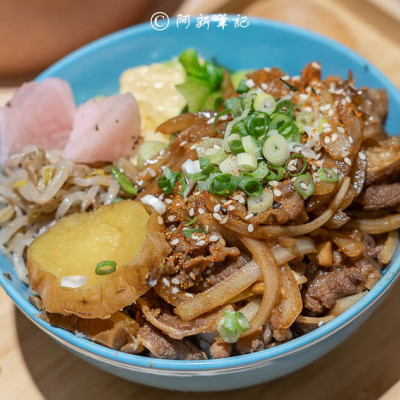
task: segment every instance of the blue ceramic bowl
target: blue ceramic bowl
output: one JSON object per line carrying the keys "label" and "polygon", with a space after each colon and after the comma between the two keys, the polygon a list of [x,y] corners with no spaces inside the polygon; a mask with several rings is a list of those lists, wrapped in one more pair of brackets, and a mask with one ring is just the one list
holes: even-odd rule
{"label": "blue ceramic bowl", "polygon": [[[147,23],[115,33],[92,43],[73,53],[55,64],[38,77],[38,81],[54,76],[67,80],[71,85],[77,101],[82,102],[97,94],[109,95],[118,91],[118,79],[123,70],[132,66],[167,60],[189,47],[194,47],[206,58],[215,58],[223,65],[232,69],[260,68],[266,66],[279,66],[290,74],[298,74],[303,66],[310,61],[317,60],[322,63],[324,76],[333,74],[346,77],[349,69],[353,71],[356,84],[387,89],[389,96],[389,114],[386,128],[393,135],[400,131],[400,94],[389,80],[372,65],[355,53],[339,44],[313,33],[279,23],[260,19],[249,19],[250,25],[246,28],[234,28],[233,21],[223,30],[212,23],[209,30],[196,28],[193,19],[189,28],[177,27],[175,20],[171,20],[168,28],[162,31],[156,31]],[[252,354],[218,360],[190,361],[161,360],[117,352],[76,336],[62,329],[52,327],[37,317],[37,311],[28,301],[30,291],[16,276],[12,267],[5,257],[0,257],[0,282],[20,310],[43,331],[80,357],[104,370],[124,378],[152,386],[176,390],[195,391],[225,390],[248,386],[274,379],[294,371],[321,357],[345,339],[366,320],[377,307],[398,276],[400,267],[399,250],[385,271],[383,277],[373,289],[354,306],[334,320],[308,334],[276,347]],[[11,281],[2,274],[11,274]]]}

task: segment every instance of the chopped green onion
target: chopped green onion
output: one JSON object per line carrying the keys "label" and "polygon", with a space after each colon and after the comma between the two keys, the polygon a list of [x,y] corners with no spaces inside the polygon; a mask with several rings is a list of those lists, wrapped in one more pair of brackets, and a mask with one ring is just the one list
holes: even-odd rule
{"label": "chopped green onion", "polygon": [[313,178],[312,175],[308,174],[299,175],[296,179],[294,183],[295,190],[304,198],[302,199],[306,199],[310,196],[315,192],[315,183]]}
{"label": "chopped green onion", "polygon": [[268,167],[264,162],[260,162],[258,165],[256,170],[251,173],[252,176],[256,179],[261,180],[268,176],[269,172],[270,172]]}
{"label": "chopped green onion", "polygon": [[242,114],[243,113],[243,109],[242,102],[241,98],[235,97],[234,97],[227,99],[224,103],[225,109],[229,110],[232,114],[236,117]]}
{"label": "chopped green onion", "polygon": [[244,171],[254,171],[257,167],[257,157],[254,155],[246,153],[239,153],[241,154],[237,154],[237,163],[239,170]]}
{"label": "chopped green onion", "polygon": [[237,176],[240,172],[238,168],[236,156],[230,154],[223,162],[219,164],[219,168],[223,174],[229,173]]}
{"label": "chopped green onion", "polygon": [[103,261],[97,264],[95,271],[96,274],[99,275],[107,275],[115,271],[116,269],[116,262],[111,260],[105,260],[107,261]]}
{"label": "chopped green onion", "polygon": [[269,137],[265,142],[263,146],[263,155],[271,164],[279,166],[284,164],[289,157],[290,153],[288,145],[286,140],[282,136],[278,135],[274,135]]}
{"label": "chopped green onion", "polygon": [[270,120],[269,115],[263,112],[257,111],[250,115],[252,116],[247,118],[247,127],[250,135],[256,138],[260,137],[261,136],[266,133]]}
{"label": "chopped green onion", "polygon": [[192,218],[190,218],[188,219],[183,222],[183,224],[185,227],[193,225],[197,220],[199,218],[196,216]]}
{"label": "chopped green onion", "polygon": [[243,147],[245,152],[248,154],[254,155],[258,157],[259,153],[259,148],[257,145],[255,140],[250,136],[244,136],[242,140]]}
{"label": "chopped green onion", "polygon": [[210,180],[209,185],[209,189],[210,193],[218,195],[227,197],[233,194],[237,190],[239,183],[239,179],[231,174],[217,174]]}
{"label": "chopped green onion", "polygon": [[228,136],[226,136],[224,137],[223,142],[223,147],[226,152],[231,152],[231,150],[229,144],[232,141],[237,141],[235,140],[241,141],[241,136],[237,134],[232,134]]}
{"label": "chopped green onion", "polygon": [[269,169],[270,171],[267,177],[267,180],[270,181],[279,181],[283,178],[285,174],[285,170],[283,167],[277,166],[269,166]]}
{"label": "chopped green onion", "polygon": [[313,122],[313,117],[311,112],[301,111],[303,112],[299,112],[296,116],[296,122],[300,131],[303,131],[304,126],[311,126]]}
{"label": "chopped green onion", "polygon": [[196,150],[198,157],[205,157],[205,153],[207,149],[214,149],[218,150],[223,148],[224,142],[223,144],[223,139],[219,138],[208,138],[199,143],[196,147]]}
{"label": "chopped green onion", "polygon": [[115,197],[111,202],[111,204],[113,204],[123,201],[124,199],[119,197]]}
{"label": "chopped green onion", "polygon": [[205,157],[200,157],[198,161],[199,162],[200,172],[192,173],[186,173],[187,178],[192,179],[198,181],[202,181],[208,178],[213,169],[213,167],[209,159]]}
{"label": "chopped green onion", "polygon": [[219,322],[217,329],[222,339],[227,343],[236,343],[242,333],[247,331],[249,328],[249,323],[247,319],[241,312],[237,311],[232,311],[228,310],[224,312],[223,316]]}
{"label": "chopped green onion", "polygon": [[293,91],[297,91],[299,90],[298,87],[295,86],[291,84],[287,81],[281,78],[279,78],[281,82],[282,82],[289,87],[289,89]]}
{"label": "chopped green onion", "polygon": [[239,188],[245,192],[248,196],[260,196],[263,191],[263,186],[261,182],[250,175],[245,174],[241,177],[239,181]]}
{"label": "chopped green onion", "polygon": [[246,83],[246,81],[245,79],[241,79],[238,85],[237,84],[236,92],[240,94],[247,92],[249,89],[249,88]]}
{"label": "chopped green onion", "polygon": [[293,118],[295,109],[293,103],[289,100],[283,100],[279,102],[278,102],[276,106],[275,113],[281,113],[291,118]]}
{"label": "chopped green onion", "polygon": [[224,115],[231,115],[231,111],[226,109],[220,112],[214,117],[213,128],[215,132],[222,134],[222,132],[217,128],[217,124],[220,118]]}
{"label": "chopped green onion", "polygon": [[228,143],[230,149],[232,153],[232,154],[236,155],[245,151],[241,140],[230,140]]}
{"label": "chopped green onion", "polygon": [[[304,173],[307,167],[307,163],[306,158],[301,154],[297,153],[292,155],[291,155],[288,159],[285,164],[285,169],[288,174],[293,177],[300,175]],[[301,163],[301,167],[299,170],[298,162],[299,164],[299,159]],[[298,160],[295,162],[290,162],[293,160]]]}
{"label": "chopped green onion", "polygon": [[334,170],[329,168],[321,167],[317,172],[318,175],[321,180],[325,182],[333,183],[338,181],[339,179],[338,175]]}
{"label": "chopped green onion", "polygon": [[234,88],[237,89],[237,88],[239,84],[242,79],[245,80],[247,79],[247,75],[255,71],[253,70],[249,69],[251,70],[239,70],[231,74],[231,81]]}
{"label": "chopped green onion", "polygon": [[246,123],[245,125],[244,121],[238,121],[233,125],[231,130],[231,134],[238,134],[243,137],[248,135],[249,134],[247,130]]}
{"label": "chopped green onion", "polygon": [[265,93],[258,93],[255,99],[253,106],[256,111],[260,111],[268,114],[272,114],[275,110],[276,106],[276,102],[274,98],[274,97],[269,94]]}
{"label": "chopped green onion", "polygon": [[184,237],[189,238],[191,238],[194,232],[195,233],[202,233],[204,234],[208,232],[203,228],[190,228],[188,229],[184,229],[182,230]]}
{"label": "chopped green onion", "polygon": [[214,164],[218,164],[225,160],[228,156],[223,149],[224,148],[217,148],[213,147],[215,148],[210,148],[205,150],[204,155],[206,157],[210,160],[210,162]]}
{"label": "chopped green onion", "polygon": [[167,143],[162,142],[158,141],[147,141],[149,142],[144,142],[139,148],[137,154],[137,165],[139,169],[142,169],[146,161],[150,160],[152,158],[156,155],[163,149],[167,147]]}
{"label": "chopped green onion", "polygon": [[119,170],[115,167],[111,167],[111,172],[115,179],[118,183],[123,191],[128,194],[135,196],[138,194],[138,189],[133,186],[133,184],[127,176],[123,172]]}
{"label": "chopped green onion", "polygon": [[289,116],[282,114],[278,113],[274,113],[270,122],[269,127],[270,130],[274,129],[278,130],[279,128],[285,124],[293,122],[292,121],[292,120]]}
{"label": "chopped green onion", "polygon": [[178,194],[182,195],[187,186],[184,178],[182,172],[178,171],[179,172],[172,172],[168,166],[166,166],[163,174],[158,180],[157,178],[157,183],[159,188],[162,189],[165,194],[170,195],[174,189],[175,187],[176,182],[180,181],[182,189]]}
{"label": "chopped green onion", "polygon": [[261,194],[260,195],[255,197],[251,197],[247,199],[247,206],[248,210],[252,213],[258,213],[263,212],[273,205],[273,191],[271,190],[263,190]]}

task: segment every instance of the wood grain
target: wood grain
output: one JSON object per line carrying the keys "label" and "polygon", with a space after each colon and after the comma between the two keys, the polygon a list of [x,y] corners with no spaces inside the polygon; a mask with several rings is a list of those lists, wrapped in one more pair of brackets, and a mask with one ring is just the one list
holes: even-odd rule
{"label": "wood grain", "polygon": [[[400,399],[400,383],[395,384],[400,378],[400,320],[398,316],[400,305],[400,284],[396,284],[392,291],[382,305],[360,330],[330,353],[306,368],[273,382],[232,392],[209,394],[190,394],[191,400],[212,399],[241,400],[245,398],[263,399],[352,400],[374,400],[382,395],[384,400]],[[79,359],[57,344],[29,322],[13,305],[1,288],[0,293],[0,316],[2,323],[0,334],[0,399],[14,400],[27,399],[69,400],[92,399],[100,400],[117,399],[153,400],[162,398],[166,400],[187,400],[188,394],[158,390],[125,381],[103,372]],[[354,49],[380,68],[396,85],[400,88],[400,26],[395,24],[388,13],[383,13],[375,9],[372,2],[364,7],[364,0],[300,0],[241,1],[209,0],[185,2],[179,10],[183,13],[238,12],[244,15],[255,15],[285,21],[317,31],[344,43]],[[4,104],[14,91],[12,87],[0,87],[0,104]]]}

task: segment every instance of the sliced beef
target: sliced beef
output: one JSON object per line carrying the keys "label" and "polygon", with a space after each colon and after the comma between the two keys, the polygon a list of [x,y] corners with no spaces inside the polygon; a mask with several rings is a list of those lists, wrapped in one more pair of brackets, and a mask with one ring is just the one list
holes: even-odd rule
{"label": "sliced beef", "polygon": [[313,312],[317,313],[321,313],[326,309],[331,309],[338,299],[357,293],[361,284],[365,283],[367,279],[358,268],[354,267],[349,268],[335,269],[329,272],[319,271],[315,274],[314,278],[308,283],[307,287],[303,293],[303,299],[304,307]]}
{"label": "sliced beef", "polygon": [[357,198],[357,202],[363,205],[364,209],[369,210],[378,210],[392,207],[400,205],[400,184],[398,181],[397,183],[376,185],[369,187]]}
{"label": "sliced beef", "polygon": [[198,360],[207,359],[206,354],[190,341],[186,339],[180,340],[173,339],[163,334],[150,324],[146,323],[139,330],[138,335],[142,343],[150,352],[154,357],[164,359],[187,360]]}

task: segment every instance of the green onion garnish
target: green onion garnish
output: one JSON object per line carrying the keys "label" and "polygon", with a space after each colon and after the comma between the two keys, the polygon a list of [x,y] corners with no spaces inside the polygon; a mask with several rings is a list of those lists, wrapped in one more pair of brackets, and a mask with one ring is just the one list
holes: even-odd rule
{"label": "green onion garnish", "polygon": [[258,162],[257,158],[255,155],[246,153],[241,153],[237,155],[237,165],[239,169],[240,170],[250,172],[248,171],[253,171],[257,168]]}
{"label": "green onion garnish", "polygon": [[166,166],[163,174],[158,180],[157,178],[157,183],[159,188],[162,189],[165,194],[170,195],[174,189],[175,188],[175,184],[179,181],[181,184],[182,190],[177,194],[183,194],[187,187],[186,182],[183,176],[182,172],[178,171],[179,172],[172,172],[168,166]]}
{"label": "green onion garnish", "polygon": [[276,106],[276,102],[274,98],[274,97],[269,94],[265,93],[258,93],[254,101],[253,106],[256,111],[260,111],[268,114],[272,114],[275,110]]}
{"label": "green onion garnish", "polygon": [[184,229],[182,230],[184,237],[189,238],[191,238],[194,232],[195,233],[200,233],[204,234],[208,232],[203,228],[197,227],[199,228],[194,228]]}
{"label": "green onion garnish", "polygon": [[115,271],[116,269],[116,262],[111,260],[105,260],[107,261],[103,261],[97,264],[95,271],[96,274],[99,275],[107,275]]}
{"label": "green onion garnish", "polygon": [[282,82],[289,87],[289,89],[293,91],[297,91],[299,90],[298,87],[294,86],[287,81],[281,78],[279,78],[281,82]]}
{"label": "green onion garnish", "polygon": [[199,218],[196,216],[192,218],[190,218],[188,219],[183,222],[183,224],[185,227],[193,225],[197,220]]}
{"label": "green onion garnish", "polygon": [[246,83],[246,81],[245,79],[241,79],[236,89],[236,92],[240,94],[247,92],[249,89],[249,88]]}
{"label": "green onion garnish", "polygon": [[247,201],[248,210],[253,213],[259,213],[265,211],[272,206],[273,202],[273,196],[274,198],[273,191],[271,190],[264,190],[261,194],[261,195],[254,197],[250,197]]}
{"label": "green onion garnish", "polygon": [[200,157],[199,160],[200,172],[195,173],[191,174],[186,172],[186,176],[190,179],[192,179],[198,181],[202,181],[208,178],[213,169],[213,167],[209,159],[205,157]]}
{"label": "green onion garnish", "polygon": [[236,155],[240,153],[243,153],[244,151],[243,145],[241,140],[232,140],[227,142],[231,151],[234,155]]}
{"label": "green onion garnish", "polygon": [[228,110],[236,117],[242,114],[243,113],[243,109],[242,102],[241,98],[235,97],[233,97],[226,100],[225,99],[224,105],[226,110]]}
{"label": "green onion garnish", "polygon": [[265,134],[267,130],[270,120],[269,115],[263,112],[257,111],[250,115],[251,116],[247,118],[247,125],[249,133],[252,137],[257,138]]}
{"label": "green onion garnish", "polygon": [[245,121],[238,121],[233,125],[231,130],[231,134],[238,134],[241,136],[246,136],[249,134],[245,123],[243,122]]}
{"label": "green onion garnish", "polygon": [[124,199],[119,197],[115,197],[111,202],[111,204],[117,203],[123,201]]}
{"label": "green onion garnish", "polygon": [[259,142],[252,138],[254,137],[250,136],[244,136],[242,140],[243,147],[245,152],[247,153],[258,157],[260,154],[260,146]]}
{"label": "green onion garnish", "polygon": [[283,178],[285,174],[285,170],[283,167],[277,166],[269,166],[269,173],[267,176],[267,180],[270,181],[279,181]]}
{"label": "green onion garnish", "polygon": [[208,185],[210,193],[219,195],[227,197],[233,194],[237,190],[239,183],[239,179],[231,174],[217,174],[211,178]]}
{"label": "green onion garnish", "polygon": [[263,191],[263,187],[262,183],[253,177],[248,175],[244,175],[240,178],[239,183],[239,188],[244,191],[247,195],[252,197],[255,196],[260,196]]}
{"label": "green onion garnish", "polygon": [[321,180],[325,182],[333,183],[338,181],[339,179],[338,175],[334,170],[329,168],[321,167],[317,172],[318,175]]}
{"label": "green onion garnish", "polygon": [[278,135],[273,135],[268,138],[265,142],[263,146],[263,155],[271,164],[279,166],[284,164],[289,157],[290,153],[287,141],[282,136]]}
{"label": "green onion garnish", "polygon": [[[307,163],[306,158],[301,154],[297,153],[292,155],[288,158],[288,159],[285,164],[285,169],[288,174],[293,177],[300,175],[304,173],[307,167]],[[298,163],[300,162],[301,164],[300,169]],[[293,160],[298,160],[295,162],[290,162]]]}
{"label": "green onion garnish", "polygon": [[288,117],[293,118],[295,109],[293,104],[291,101],[287,100],[283,100],[283,101],[278,102],[276,106],[275,113],[281,113],[288,116]]}
{"label": "green onion garnish", "polygon": [[236,343],[242,333],[247,331],[249,328],[249,323],[247,319],[241,312],[228,310],[224,312],[223,316],[220,321],[217,328],[218,332],[223,340],[227,343]]}
{"label": "green onion garnish", "polygon": [[260,162],[258,165],[256,170],[251,173],[251,174],[255,179],[260,180],[261,180],[268,176],[268,175],[270,171],[268,167],[264,162]]}
{"label": "green onion garnish", "polygon": [[227,109],[225,109],[217,114],[214,119],[213,126],[214,131],[221,134],[223,133],[217,128],[217,124],[220,118],[224,115],[231,115],[231,111]]}
{"label": "green onion garnish", "polygon": [[299,175],[296,179],[294,183],[295,190],[304,198],[302,199],[306,199],[313,194],[314,194],[315,190],[315,183],[313,178],[312,175],[308,174]]}

